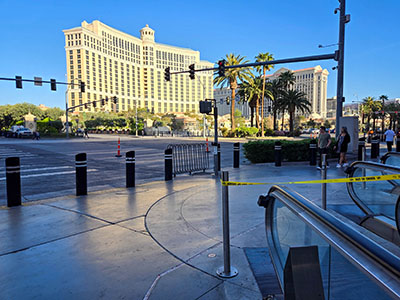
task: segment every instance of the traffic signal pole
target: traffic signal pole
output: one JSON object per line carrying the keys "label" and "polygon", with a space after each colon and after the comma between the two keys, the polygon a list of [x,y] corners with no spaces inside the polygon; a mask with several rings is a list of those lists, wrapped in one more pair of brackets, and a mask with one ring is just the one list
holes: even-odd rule
{"label": "traffic signal pole", "polygon": [[213,99],[214,105],[214,170],[215,176],[217,179],[218,175],[218,167],[219,163],[218,158],[218,110],[215,99]]}

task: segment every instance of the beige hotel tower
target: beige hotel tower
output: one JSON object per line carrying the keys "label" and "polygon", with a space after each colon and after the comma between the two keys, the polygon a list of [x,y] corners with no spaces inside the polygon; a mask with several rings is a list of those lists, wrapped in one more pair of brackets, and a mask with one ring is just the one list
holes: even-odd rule
{"label": "beige hotel tower", "polygon": [[[135,37],[108,26],[95,19],[91,24],[83,21],[80,27],[64,30],[68,81],[78,84],[79,80],[85,82],[86,86],[85,92],[81,93],[78,86],[68,88],[68,103],[70,107],[76,105],[107,98],[110,100],[103,108],[98,102],[96,108],[91,105],[81,107],[76,111],[95,111],[100,110],[120,112],[135,109],[136,103],[138,108],[145,108],[155,113],[199,111],[199,101],[205,98],[212,98],[213,92],[213,71],[197,72],[194,80],[190,79],[188,73],[176,75],[171,75],[171,82],[166,82],[164,78],[164,69],[170,66],[171,72],[189,70],[189,65],[194,64],[196,69],[214,67],[213,62],[201,61],[199,51],[156,43],[153,30],[147,25],[140,30],[140,38]],[[110,99],[115,96],[118,98],[116,106]]]}

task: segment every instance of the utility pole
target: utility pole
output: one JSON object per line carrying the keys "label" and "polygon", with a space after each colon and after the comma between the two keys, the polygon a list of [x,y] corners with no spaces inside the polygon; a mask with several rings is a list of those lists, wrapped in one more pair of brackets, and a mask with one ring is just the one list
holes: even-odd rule
{"label": "utility pole", "polygon": [[336,120],[336,137],[338,137],[340,130],[340,118],[342,117],[343,103],[344,102],[343,95],[344,61],[344,52],[345,30],[345,24],[350,21],[350,15],[345,15],[345,0],[339,0],[340,4],[339,8],[334,10],[336,15],[338,9],[340,11],[339,28],[339,41],[338,46],[339,56],[337,72],[338,72],[337,77],[337,99]]}

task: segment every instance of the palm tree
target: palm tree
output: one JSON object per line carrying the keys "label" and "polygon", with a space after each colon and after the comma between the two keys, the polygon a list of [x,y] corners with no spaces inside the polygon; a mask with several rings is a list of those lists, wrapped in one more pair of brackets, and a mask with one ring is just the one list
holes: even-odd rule
{"label": "palm tree", "polygon": [[271,100],[273,100],[273,104],[272,108],[273,112],[273,130],[277,130],[277,118],[278,104],[282,89],[282,87],[281,82],[277,79],[275,79],[267,83],[267,89],[271,92],[272,96]]}
{"label": "palm tree", "polygon": [[282,87],[284,90],[288,91],[290,87],[294,84],[296,79],[293,73],[289,70],[284,72],[283,72],[279,75],[279,79],[281,83]]}
{"label": "palm tree", "polygon": [[254,85],[252,83],[246,82],[242,82],[239,87],[238,93],[242,101],[245,102],[247,101],[251,110],[251,127],[253,127],[254,116],[254,112],[257,105],[258,99],[257,93],[254,89]]}
{"label": "palm tree", "polygon": [[383,109],[382,118],[382,123],[381,128],[383,133],[385,126],[384,127],[385,114],[384,110],[385,108],[385,101],[389,100],[388,99],[388,96],[384,95],[382,95],[378,98],[382,101],[382,111]]}
{"label": "palm tree", "polygon": [[[261,96],[261,99],[262,103],[261,104],[261,125],[261,136],[264,137],[264,99],[265,91],[266,71],[272,70],[271,69],[275,66],[271,65],[263,65],[262,67],[257,65],[256,69],[261,75],[261,69],[263,73],[262,98]],[[260,54],[254,58],[256,58],[256,62],[261,62],[270,61],[274,59],[272,54],[271,54],[267,52],[265,53],[258,53]]]}
{"label": "palm tree", "polygon": [[367,131],[369,131],[370,127],[370,119],[372,114],[372,110],[373,104],[375,100],[374,97],[372,97],[368,96],[363,99],[362,110],[367,116]]}
{"label": "palm tree", "polygon": [[[235,92],[238,87],[238,81],[241,82],[250,81],[254,76],[252,72],[250,67],[244,67],[240,68],[236,68],[226,69],[224,76],[218,76],[214,78],[214,83],[222,87],[228,83],[231,90],[231,128],[233,132],[235,129],[235,122],[234,118],[235,106]],[[230,66],[248,63],[248,61],[244,59],[246,58],[239,55],[235,55],[232,53],[226,55],[226,62],[225,66]]]}
{"label": "palm tree", "polygon": [[293,133],[294,129],[294,114],[296,110],[296,109],[302,112],[303,113],[307,112],[309,113],[311,111],[310,106],[311,108],[311,104],[307,99],[305,93],[292,89],[288,90],[284,90],[282,91],[282,95],[280,100],[280,104],[283,108],[287,110],[289,114],[289,127],[290,133]]}

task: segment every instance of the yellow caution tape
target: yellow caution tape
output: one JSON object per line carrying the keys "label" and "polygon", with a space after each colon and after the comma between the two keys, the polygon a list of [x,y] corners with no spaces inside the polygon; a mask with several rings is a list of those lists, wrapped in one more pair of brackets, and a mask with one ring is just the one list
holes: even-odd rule
{"label": "yellow caution tape", "polygon": [[261,183],[257,182],[244,182],[224,181],[220,180],[223,186],[228,186],[251,185],[265,185],[288,184],[306,184],[329,183],[335,183],[358,182],[381,181],[400,179],[400,174],[394,174],[390,175],[370,176],[361,177],[339,178],[334,179],[316,180],[303,181],[281,182],[265,182]]}

